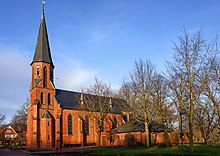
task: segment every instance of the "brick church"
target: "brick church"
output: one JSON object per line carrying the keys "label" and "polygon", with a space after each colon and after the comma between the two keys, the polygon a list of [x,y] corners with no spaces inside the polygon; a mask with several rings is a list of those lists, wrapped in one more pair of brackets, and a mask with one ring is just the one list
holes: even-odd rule
{"label": "brick church", "polygon": [[[98,133],[97,135],[98,128],[96,123],[90,113],[92,112],[84,111],[81,106],[85,97],[94,95],[83,94],[83,93],[57,89],[54,82],[54,65],[52,59],[49,42],[43,6],[42,14],[33,61],[31,62],[32,72],[32,77],[30,87],[30,103],[28,107],[27,136],[27,147],[32,149],[37,148],[61,148],[67,145],[93,145],[97,144],[98,138]],[[121,111],[119,107],[123,100],[108,97],[107,102],[111,108],[111,110],[106,117],[104,121],[103,131],[101,133],[100,145],[110,145],[111,143],[110,131],[120,125],[122,125],[126,122],[127,118],[125,120],[126,113]]]}
{"label": "brick church", "polygon": [[[54,65],[52,60],[44,12],[44,6],[43,4],[42,14],[34,56],[31,63],[32,71],[32,77],[30,87],[30,103],[28,107],[27,133],[26,140],[27,147],[32,149],[41,148],[51,149],[52,148],[59,148],[71,146],[100,145],[102,146],[115,145],[124,145],[124,140],[127,133],[133,134],[135,138],[135,142],[145,144],[146,142],[145,128],[143,124],[132,121],[129,121],[129,113],[122,109],[126,102],[123,100],[109,97],[86,94],[80,92],[76,92],[58,89],[55,87],[54,78]],[[175,136],[171,129],[168,128],[163,125],[152,122],[149,127],[152,136],[155,143],[163,142],[163,135],[166,130],[172,139],[172,143],[176,143]],[[83,106],[85,106],[89,98],[93,99],[91,103],[96,103],[101,99],[105,99],[105,110],[109,110],[106,114],[105,118],[102,118],[102,124],[101,129],[97,119],[98,114],[102,108],[98,108],[93,111],[86,111]]]}

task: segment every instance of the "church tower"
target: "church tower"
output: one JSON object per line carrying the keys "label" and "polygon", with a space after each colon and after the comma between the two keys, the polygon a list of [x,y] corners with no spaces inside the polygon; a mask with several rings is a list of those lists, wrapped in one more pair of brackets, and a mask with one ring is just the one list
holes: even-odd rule
{"label": "church tower", "polygon": [[55,146],[55,134],[54,129],[55,125],[54,118],[54,104],[55,102],[53,97],[55,96],[54,75],[54,67],[52,59],[51,54],[48,36],[45,18],[44,11],[44,3],[42,9],[42,15],[38,35],[34,56],[31,64],[32,70],[32,77],[30,87],[30,103],[28,107],[27,140],[27,147],[32,148],[50,148]]}
{"label": "church tower", "polygon": [[36,87],[42,80],[42,82],[40,86],[44,88],[48,88],[50,85],[51,82],[53,86],[53,74],[54,67],[53,62],[51,56],[49,41],[47,31],[45,18],[44,11],[44,6],[42,10],[42,15],[41,19],[40,26],[38,34],[37,42],[36,46],[33,60],[31,64],[32,68],[32,81],[31,86],[32,88]]}

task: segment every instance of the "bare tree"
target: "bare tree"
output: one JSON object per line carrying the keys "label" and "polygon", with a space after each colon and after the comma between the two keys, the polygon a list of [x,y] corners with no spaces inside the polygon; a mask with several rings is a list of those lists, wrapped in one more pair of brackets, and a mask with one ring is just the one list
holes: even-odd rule
{"label": "bare tree", "polygon": [[[203,94],[209,99],[213,106],[214,112],[218,121],[218,123],[220,123],[220,85],[220,66],[219,62],[220,60],[217,54],[218,54],[218,49],[214,49],[216,50],[210,50],[215,52],[214,53],[213,55],[208,55],[207,62],[206,66],[204,67],[203,76],[201,80],[204,85],[203,90]],[[212,49],[213,47],[209,48]],[[219,124],[218,126],[220,128]]]}
{"label": "bare tree", "polygon": [[95,122],[97,126],[98,141],[97,145],[100,146],[101,134],[101,133],[103,130],[104,126],[104,122],[106,117],[110,111],[110,101],[112,93],[112,90],[110,85],[103,82],[95,78],[95,82],[87,88],[85,89],[83,89],[83,93],[87,93],[83,96],[83,103],[82,105],[85,110],[90,112],[93,117]]}
{"label": "bare tree", "polygon": [[[183,37],[179,37],[179,42],[178,44],[174,43],[174,53],[173,58],[174,56],[174,62],[172,63],[168,62],[168,72],[172,78],[176,79],[178,80],[174,80],[172,84],[179,89],[173,90],[177,92],[174,95],[178,96],[175,98],[179,101],[178,102],[180,107],[186,109],[188,118],[189,128],[190,151],[193,151],[193,126],[194,112],[194,108],[197,102],[198,102],[198,98],[201,92],[201,86],[198,81],[198,75],[201,71],[201,70],[203,63],[203,55],[205,51],[204,47],[204,41],[202,38],[201,31],[199,31],[194,35],[191,37],[189,33],[187,33],[184,29],[184,32]],[[180,110],[179,107],[178,110]]]}
{"label": "bare tree", "polygon": [[174,111],[173,104],[169,99],[170,99],[169,96],[170,91],[167,79],[162,75],[160,74],[156,74],[154,79],[152,91],[152,96],[153,102],[156,108],[155,116],[153,120],[157,122],[169,126],[167,127],[171,127],[173,126],[172,124],[176,117],[174,115],[175,109]]}
{"label": "bare tree", "polygon": [[0,125],[3,123],[6,118],[6,116],[1,114],[0,115]]}
{"label": "bare tree", "polygon": [[196,110],[195,114],[196,118],[195,123],[198,129],[199,129],[206,144],[208,140],[220,121],[219,118],[219,110],[220,94],[219,76],[220,70],[218,54],[218,47],[217,40],[213,40],[215,41],[205,45],[206,52],[205,55],[205,60],[203,64],[202,73],[198,75],[200,84],[202,87],[202,91],[197,107],[196,105]]}
{"label": "bare tree", "polygon": [[177,70],[176,69],[172,69],[172,75],[170,72],[170,81],[169,86],[171,91],[169,96],[176,109],[177,114],[175,115],[177,116],[179,125],[180,125],[181,121],[180,115],[179,115],[181,111],[182,107],[183,109],[184,104],[183,104],[185,100],[185,92],[184,83],[183,74]]}
{"label": "bare tree", "polygon": [[135,66],[133,71],[130,75],[130,80],[128,81],[124,81],[120,90],[122,91],[120,91],[122,95],[126,100],[130,107],[128,107],[130,113],[131,112],[132,117],[139,122],[143,122],[145,124],[146,140],[146,146],[150,146],[149,136],[150,134],[149,129],[149,125],[152,120],[155,116],[156,109],[152,96],[155,94],[151,91],[153,91],[155,76],[156,75],[155,68],[148,60],[144,61],[140,59],[140,60],[135,62]]}
{"label": "bare tree", "polygon": [[208,100],[204,101],[201,101],[199,105],[196,106],[195,117],[195,128],[199,129],[201,133],[206,145],[208,144],[208,140],[211,136],[211,135],[217,126],[217,122],[214,110],[213,110],[211,102]]}
{"label": "bare tree", "polygon": [[27,108],[29,104],[29,100],[28,97],[22,106],[21,104],[21,106],[17,111],[15,115],[13,117],[10,124],[16,131],[26,131],[27,125]]}

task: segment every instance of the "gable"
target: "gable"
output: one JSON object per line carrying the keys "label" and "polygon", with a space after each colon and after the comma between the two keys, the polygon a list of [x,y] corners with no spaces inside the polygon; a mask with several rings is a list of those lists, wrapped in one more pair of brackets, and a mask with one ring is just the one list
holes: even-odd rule
{"label": "gable", "polygon": [[3,129],[0,130],[0,133],[9,134],[17,134],[13,128],[9,125]]}

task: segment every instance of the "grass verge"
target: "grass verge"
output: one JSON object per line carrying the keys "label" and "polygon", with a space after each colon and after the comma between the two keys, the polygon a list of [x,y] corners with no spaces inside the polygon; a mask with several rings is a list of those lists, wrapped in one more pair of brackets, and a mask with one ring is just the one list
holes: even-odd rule
{"label": "grass verge", "polygon": [[[103,148],[98,148],[87,151],[86,152],[93,154],[109,155],[110,154],[119,154],[127,156],[131,156],[149,154],[162,154],[166,155],[171,154],[180,154],[182,153],[182,149],[181,146],[176,146],[174,147],[149,147],[151,148],[143,147],[121,147]],[[191,155],[220,155],[220,144],[216,144],[205,146],[207,145],[198,144],[194,144],[194,151],[192,152],[190,152],[188,144],[184,144],[184,154]]]}

